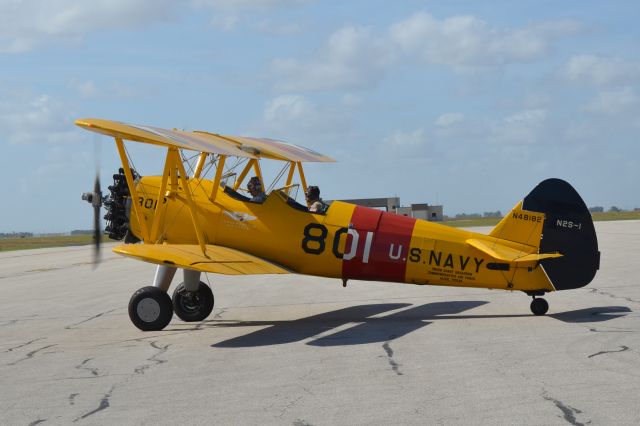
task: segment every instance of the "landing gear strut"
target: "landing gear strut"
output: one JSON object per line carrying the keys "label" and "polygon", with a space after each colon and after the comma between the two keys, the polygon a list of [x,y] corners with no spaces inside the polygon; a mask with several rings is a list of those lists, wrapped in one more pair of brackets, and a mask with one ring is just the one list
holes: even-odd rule
{"label": "landing gear strut", "polygon": [[548,302],[545,299],[541,298],[536,298],[534,295],[530,306],[531,310],[534,315],[539,316],[546,314],[548,310],[549,306]]}

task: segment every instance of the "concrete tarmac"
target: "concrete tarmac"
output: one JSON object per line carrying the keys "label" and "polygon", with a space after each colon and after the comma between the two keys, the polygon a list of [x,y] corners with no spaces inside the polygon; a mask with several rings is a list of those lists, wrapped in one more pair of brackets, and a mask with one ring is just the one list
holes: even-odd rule
{"label": "concrete tarmac", "polygon": [[93,272],[90,246],[0,253],[0,425],[70,424],[87,425],[203,424],[318,425],[412,424],[419,425],[640,425],[640,221],[596,223],[602,257],[600,272],[587,288],[548,294],[549,315],[537,318],[529,312],[530,299],[524,293],[353,281],[344,289],[338,280],[293,275],[235,277],[208,275],[217,301],[211,317],[200,323],[182,323],[176,316],[162,332],[141,332],[130,323],[126,310],[133,291],[152,282],[155,266],[103,252],[103,263]]}

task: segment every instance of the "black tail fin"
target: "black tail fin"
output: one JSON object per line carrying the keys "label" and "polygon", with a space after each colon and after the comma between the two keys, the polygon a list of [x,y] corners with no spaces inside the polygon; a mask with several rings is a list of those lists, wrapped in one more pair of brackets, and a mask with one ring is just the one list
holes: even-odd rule
{"label": "black tail fin", "polygon": [[600,253],[598,249],[597,239],[591,215],[582,199],[571,185],[561,179],[547,179],[536,186],[523,201],[523,209],[545,214],[539,253],[559,252],[564,255],[559,258],[542,260],[541,264],[556,290],[574,289],[585,286],[591,282],[599,268]]}

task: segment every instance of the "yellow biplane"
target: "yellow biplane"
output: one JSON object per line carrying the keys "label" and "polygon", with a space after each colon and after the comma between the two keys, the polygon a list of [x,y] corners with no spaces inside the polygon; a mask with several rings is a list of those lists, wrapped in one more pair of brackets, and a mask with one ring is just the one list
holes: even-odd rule
{"label": "yellow biplane", "polygon": [[[591,215],[577,192],[567,183],[559,179],[547,179],[535,187],[488,235],[452,228],[422,220],[337,201],[314,212],[291,196],[299,186],[306,194],[308,189],[303,168],[303,162],[333,162],[330,158],[308,149],[276,140],[222,135],[201,131],[171,130],[98,119],[79,119],[76,124],[85,129],[113,137],[123,165],[109,189],[111,193],[103,198],[98,179],[93,191],[82,196],[94,206],[96,231],[99,237],[99,210],[102,205],[107,209],[105,230],[111,238],[126,242],[112,249],[116,253],[159,265],[152,286],[143,287],[134,293],[129,303],[129,317],[140,330],[161,330],[170,322],[174,313],[184,321],[202,321],[211,313],[214,303],[213,292],[200,279],[201,272],[236,275],[297,273],[341,279],[345,287],[348,279],[513,290],[522,291],[533,298],[530,310],[536,315],[545,315],[549,305],[541,296],[547,292],[583,287],[593,279],[598,268],[600,255]],[[147,143],[167,149],[162,176],[141,176],[132,167],[124,141]],[[286,173],[285,184],[257,200],[241,193],[241,186],[250,173],[263,183],[261,160],[284,161],[281,177]],[[184,269],[184,281],[176,287],[171,299],[167,292],[177,269]],[[189,150],[198,158],[193,167],[183,156]]]}

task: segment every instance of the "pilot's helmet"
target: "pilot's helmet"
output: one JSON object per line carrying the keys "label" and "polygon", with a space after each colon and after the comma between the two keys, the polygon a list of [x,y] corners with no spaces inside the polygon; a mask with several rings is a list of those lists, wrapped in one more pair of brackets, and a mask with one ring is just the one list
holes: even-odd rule
{"label": "pilot's helmet", "polygon": [[262,184],[259,178],[260,177],[254,176],[249,181],[247,185],[248,190],[251,191],[255,190],[258,191],[262,191]]}
{"label": "pilot's helmet", "polygon": [[306,193],[306,197],[311,200],[315,200],[320,198],[320,190],[318,186],[309,186]]}

